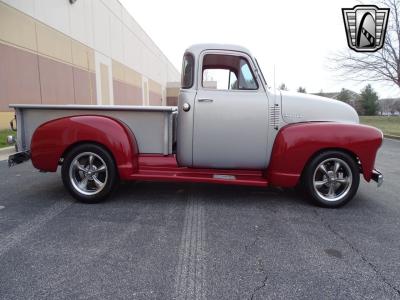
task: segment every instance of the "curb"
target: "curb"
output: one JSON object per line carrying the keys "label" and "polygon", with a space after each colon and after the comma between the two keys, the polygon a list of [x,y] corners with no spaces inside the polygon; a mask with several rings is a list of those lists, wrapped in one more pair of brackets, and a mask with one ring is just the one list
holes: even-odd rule
{"label": "curb", "polygon": [[385,134],[384,137],[387,138],[393,139],[400,140],[400,136],[393,135],[389,135]]}
{"label": "curb", "polygon": [[9,147],[1,148],[0,151],[0,161],[8,160],[8,156],[14,153],[15,153],[15,147],[13,146]]}
{"label": "curb", "polygon": [[12,146],[8,147],[0,148],[0,155],[5,154],[7,154],[15,152],[15,146]]}

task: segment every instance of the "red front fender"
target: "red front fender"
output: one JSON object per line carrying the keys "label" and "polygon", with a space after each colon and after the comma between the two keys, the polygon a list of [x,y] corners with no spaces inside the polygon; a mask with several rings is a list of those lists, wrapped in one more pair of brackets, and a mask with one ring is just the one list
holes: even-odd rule
{"label": "red front fender", "polygon": [[89,142],[100,144],[110,151],[114,158],[121,178],[125,179],[138,170],[138,149],[136,140],[132,132],[121,122],[110,117],[90,115],[91,116],[74,116],[62,118],[50,121],[43,124],[37,128],[33,135],[31,145],[31,157],[33,165],[38,169],[45,171],[54,172],[57,170],[58,162],[67,149],[78,143]]}
{"label": "red front fender", "polygon": [[270,184],[285,187],[292,187],[297,184],[303,170],[310,158],[322,150],[333,149],[346,151],[359,158],[365,180],[370,181],[371,178],[377,152],[382,143],[383,136],[381,131],[373,127],[355,124],[345,124],[329,122],[312,122],[287,125],[280,130],[275,140],[271,157],[271,162],[267,171],[267,177]]}

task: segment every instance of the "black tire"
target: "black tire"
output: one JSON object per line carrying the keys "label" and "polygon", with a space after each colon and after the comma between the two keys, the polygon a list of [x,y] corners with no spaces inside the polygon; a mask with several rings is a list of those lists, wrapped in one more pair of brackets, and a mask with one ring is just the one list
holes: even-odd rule
{"label": "black tire", "polygon": [[[350,155],[345,152],[330,150],[321,153],[312,158],[306,167],[302,177],[302,184],[305,191],[311,199],[313,203],[319,206],[331,208],[336,208],[342,206],[350,201],[355,195],[358,189],[360,180],[360,172],[359,167],[355,159]],[[338,162],[339,168],[335,171],[337,164]]]}
{"label": "black tire", "polygon": [[79,201],[85,203],[91,204],[100,202],[104,200],[110,195],[118,180],[118,176],[115,163],[110,153],[102,147],[98,145],[89,143],[85,143],[76,146],[69,151],[64,158],[61,172],[64,185],[71,195]]}

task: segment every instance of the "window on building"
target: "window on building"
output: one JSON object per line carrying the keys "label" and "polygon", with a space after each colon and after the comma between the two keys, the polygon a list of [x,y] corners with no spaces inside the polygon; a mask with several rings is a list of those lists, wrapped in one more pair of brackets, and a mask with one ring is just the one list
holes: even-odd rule
{"label": "window on building", "polygon": [[191,88],[193,86],[194,74],[194,59],[192,55],[188,53],[184,55],[182,66],[182,70],[181,87],[185,89]]}
{"label": "window on building", "polygon": [[202,82],[202,86],[209,89],[226,90],[254,90],[258,89],[258,85],[248,62],[245,58],[238,56],[214,54],[208,54],[204,56],[202,73],[203,75]]}

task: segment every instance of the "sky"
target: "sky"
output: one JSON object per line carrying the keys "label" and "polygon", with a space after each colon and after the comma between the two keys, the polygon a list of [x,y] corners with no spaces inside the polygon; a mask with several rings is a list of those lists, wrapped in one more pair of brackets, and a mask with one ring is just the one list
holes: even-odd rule
{"label": "sky", "polygon": [[[249,49],[257,59],[269,85],[273,87],[285,83],[289,90],[295,91],[300,86],[305,87],[308,92],[313,93],[321,91],[334,92],[345,88],[358,92],[369,82],[357,82],[345,80],[328,68],[329,62],[328,57],[348,48],[342,15],[341,8],[351,8],[361,2],[350,0],[263,0],[249,0],[245,1],[227,0],[203,0],[199,1],[181,0],[156,1],[152,0],[119,0],[122,4],[179,71],[183,53],[190,45],[198,43],[229,43],[242,45]],[[400,97],[400,89],[392,85],[370,82],[381,98]]]}

